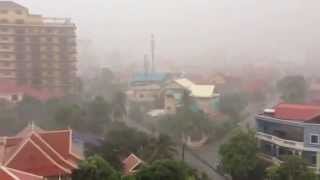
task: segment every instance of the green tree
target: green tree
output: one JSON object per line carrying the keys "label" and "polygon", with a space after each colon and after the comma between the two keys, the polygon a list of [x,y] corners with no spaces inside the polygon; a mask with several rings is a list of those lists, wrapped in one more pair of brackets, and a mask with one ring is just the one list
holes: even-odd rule
{"label": "green tree", "polygon": [[148,145],[145,147],[143,152],[142,153],[142,157],[145,161],[150,162],[152,162],[156,160],[168,159],[172,159],[178,152],[177,151],[175,142],[170,138],[172,137],[162,134],[161,134],[156,138],[150,138],[149,141]]}
{"label": "green tree", "polygon": [[136,175],[136,180],[200,180],[199,176],[196,173],[196,172],[184,163],[179,161],[169,160],[160,160],[162,161],[157,161],[153,163],[149,166],[147,166],[141,169]]}
{"label": "green tree", "polygon": [[105,139],[102,143],[102,145],[96,147],[88,146],[87,147],[88,150],[86,154],[88,155],[92,155],[96,153],[100,155],[110,163],[114,167],[119,170],[122,168],[121,158],[122,159],[132,153],[140,156],[147,145],[149,141],[149,137],[144,133],[128,127],[123,123],[115,122],[110,125],[110,128],[106,134]]}
{"label": "green tree", "polygon": [[118,91],[120,92],[115,93],[115,94],[112,100],[112,104],[111,102],[113,108],[112,109],[112,115],[113,121],[118,120],[124,120],[124,119],[127,114],[127,107],[126,109],[127,103],[126,94],[122,92]]}
{"label": "green tree", "polygon": [[317,179],[315,173],[311,171],[308,167],[307,163],[300,157],[298,156],[287,156],[284,161],[285,162],[279,165],[281,166],[273,166],[267,170],[267,179],[270,180],[315,180]]}
{"label": "green tree", "polygon": [[219,152],[221,158],[221,162],[224,170],[232,176],[234,180],[246,180],[250,179],[250,174],[256,169],[258,164],[257,153],[258,149],[257,148],[257,144],[255,135],[252,131],[246,132],[240,131],[231,138],[230,141],[220,147]]}
{"label": "green tree", "polygon": [[289,103],[303,103],[306,97],[308,89],[308,86],[306,81],[304,77],[299,75],[295,75],[297,76],[287,76],[283,78],[277,82],[277,88],[279,92],[281,95],[282,100]]}
{"label": "green tree", "polygon": [[230,93],[223,94],[220,98],[220,103],[219,107],[220,111],[224,113],[237,120],[238,120],[247,106],[248,104],[248,100],[246,94],[241,92],[228,92]]}
{"label": "green tree", "polygon": [[73,105],[71,106],[64,106],[59,108],[55,114],[54,117],[55,122],[57,127],[64,128],[68,127],[68,126],[73,128],[77,130],[82,130],[82,128],[86,128],[83,123],[84,121],[85,123],[84,117],[85,119],[85,113],[81,108],[79,105]]}
{"label": "green tree", "polygon": [[87,118],[86,122],[87,128],[91,129],[92,133],[93,132],[99,133],[104,132],[106,124],[107,124],[111,121],[110,116],[111,112],[111,108],[109,103],[107,103],[103,97],[96,97],[93,101],[89,102],[87,106]]}
{"label": "green tree", "polygon": [[135,102],[131,102],[130,105],[130,106],[129,110],[128,115],[131,121],[132,120],[138,122],[140,122],[144,120],[144,112],[142,110],[141,105],[139,105],[139,104]]}
{"label": "green tree", "polygon": [[120,180],[120,174],[107,162],[104,159],[97,155],[96,155],[89,157],[85,160],[81,162],[80,161],[79,167],[78,169],[74,171],[72,175],[72,179],[81,180]]}

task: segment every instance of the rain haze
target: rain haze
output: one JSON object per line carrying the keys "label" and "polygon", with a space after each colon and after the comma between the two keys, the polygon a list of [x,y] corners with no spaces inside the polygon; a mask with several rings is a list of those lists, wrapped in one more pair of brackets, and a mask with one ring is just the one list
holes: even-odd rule
{"label": "rain haze", "polygon": [[87,53],[94,57],[95,61],[88,61],[80,56],[80,64],[93,63],[110,66],[121,62],[112,62],[112,54],[122,54],[121,63],[142,61],[144,54],[149,53],[149,40],[151,32],[156,36],[156,52],[158,61],[188,62],[209,63],[222,61],[227,58],[233,61],[270,60],[288,59],[302,61],[312,53],[318,53],[314,50],[319,47],[320,37],[319,33],[320,27],[316,22],[320,22],[320,14],[318,10],[320,2],[316,0],[303,1],[299,0],[270,0],[266,1],[244,0],[143,0],[136,1],[130,0],[57,0],[53,1],[45,0],[18,0],[18,2],[30,8],[33,13],[45,14],[46,16],[69,17],[77,23],[79,47],[83,47]]}
{"label": "rain haze", "polygon": [[6,175],[16,180],[25,175],[31,179],[88,180],[98,179],[163,180],[279,180],[315,180],[320,178],[320,22],[320,0],[16,0],[0,2],[0,180]]}

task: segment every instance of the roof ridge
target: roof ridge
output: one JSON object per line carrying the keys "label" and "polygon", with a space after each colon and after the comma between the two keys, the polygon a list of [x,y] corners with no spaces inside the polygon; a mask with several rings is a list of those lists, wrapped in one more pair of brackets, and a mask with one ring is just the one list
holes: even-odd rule
{"label": "roof ridge", "polygon": [[37,133],[33,133],[33,135],[35,135],[41,142],[42,143],[50,149],[50,151],[51,151],[58,156],[58,158],[68,165],[72,167],[72,168],[76,168],[78,167],[74,164],[65,159],[62,155],[58,152],[49,144],[38,134]]}
{"label": "roof ridge", "polygon": [[43,178],[43,176],[41,176],[27,172],[12,168],[8,167],[5,167],[7,170],[16,172],[27,175],[36,177],[41,178]]}
{"label": "roof ridge", "polygon": [[10,172],[9,169],[5,168],[7,167],[1,166],[0,167],[1,169],[11,177],[15,180],[21,180],[21,179],[17,177],[14,173]]}

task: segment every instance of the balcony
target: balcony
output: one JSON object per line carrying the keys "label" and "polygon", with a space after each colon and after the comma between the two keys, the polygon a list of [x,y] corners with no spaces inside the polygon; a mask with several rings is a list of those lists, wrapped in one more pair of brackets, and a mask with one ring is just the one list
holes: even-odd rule
{"label": "balcony", "polygon": [[303,150],[307,148],[304,147],[304,143],[302,142],[295,141],[282,139],[278,137],[268,134],[263,133],[261,132],[257,132],[257,138],[262,140],[276,144],[283,147],[291,148],[299,150]]}

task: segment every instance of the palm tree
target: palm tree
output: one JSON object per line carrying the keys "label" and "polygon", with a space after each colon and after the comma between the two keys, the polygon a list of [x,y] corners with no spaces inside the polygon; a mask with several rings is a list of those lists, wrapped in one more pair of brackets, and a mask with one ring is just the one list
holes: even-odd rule
{"label": "palm tree", "polygon": [[112,101],[112,117],[113,121],[118,120],[123,120],[125,116],[126,118],[127,112],[127,101],[126,94],[122,92],[117,92],[114,97]]}

